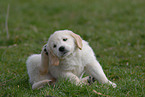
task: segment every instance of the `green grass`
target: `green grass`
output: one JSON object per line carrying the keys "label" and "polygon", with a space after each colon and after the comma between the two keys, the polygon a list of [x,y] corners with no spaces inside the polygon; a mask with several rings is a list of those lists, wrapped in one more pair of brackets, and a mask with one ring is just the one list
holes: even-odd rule
{"label": "green grass", "polygon": [[[32,96],[36,97],[42,96],[51,95],[59,97],[66,97],[70,96],[74,97],[78,96],[81,97],[91,97],[102,96],[95,93],[92,91],[94,90],[101,93],[105,95],[120,97],[128,96],[131,97],[144,97],[145,79],[145,0],[85,0],[81,1],[77,0],[1,0],[0,3],[0,96],[15,96],[20,97],[22,96],[27,97]],[[35,53],[40,53],[42,47],[47,41],[49,36],[55,31],[61,29],[69,29],[82,36],[81,37],[89,42],[95,53],[97,58],[101,64],[107,77],[118,85],[115,89],[109,86],[96,83],[90,86],[85,86],[79,87],[62,80],[58,82],[55,86],[46,86],[39,90],[32,90],[28,80],[28,76],[25,63],[28,56]],[[10,6],[8,22],[8,25],[10,37],[9,39],[6,38],[5,21],[7,10],[8,3]]]}

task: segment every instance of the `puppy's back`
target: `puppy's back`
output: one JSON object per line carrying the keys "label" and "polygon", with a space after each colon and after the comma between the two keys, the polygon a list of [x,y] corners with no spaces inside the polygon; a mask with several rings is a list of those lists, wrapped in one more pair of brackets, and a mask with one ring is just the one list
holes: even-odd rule
{"label": "puppy's back", "polygon": [[[27,66],[27,71],[30,79],[30,83],[33,84],[34,82],[35,80],[36,82],[39,75],[39,68],[41,61],[41,55],[39,54],[35,54],[30,56],[29,56],[26,62]],[[37,76],[37,74],[38,74],[38,75]]]}

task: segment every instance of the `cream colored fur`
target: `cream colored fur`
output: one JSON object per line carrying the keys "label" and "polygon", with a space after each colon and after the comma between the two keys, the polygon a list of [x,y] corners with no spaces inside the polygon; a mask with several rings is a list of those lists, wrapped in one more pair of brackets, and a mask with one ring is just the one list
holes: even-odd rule
{"label": "cream colored fur", "polygon": [[[27,64],[27,68],[30,79],[30,83],[32,84],[32,88],[34,89],[39,88],[46,84],[47,83],[49,83],[55,79],[63,78],[68,79],[73,83],[74,83],[77,85],[79,85],[83,83],[87,84],[87,81],[88,77],[84,78],[81,78],[82,73],[86,72],[87,73],[93,77],[98,81],[101,83],[106,84],[104,83],[111,85],[115,88],[116,86],[116,84],[108,80],[105,74],[104,73],[102,68],[98,61],[97,61],[94,53],[92,49],[88,44],[88,43],[80,38],[79,35],[73,33],[72,31],[68,30],[59,30],[61,31],[56,31],[55,33],[51,35],[46,46],[43,47],[41,54],[37,54],[31,55],[28,59],[26,63]],[[65,51],[60,51],[60,47],[63,47],[61,46],[65,47]],[[48,55],[45,53],[48,52]],[[66,41],[63,40],[66,39]]]}

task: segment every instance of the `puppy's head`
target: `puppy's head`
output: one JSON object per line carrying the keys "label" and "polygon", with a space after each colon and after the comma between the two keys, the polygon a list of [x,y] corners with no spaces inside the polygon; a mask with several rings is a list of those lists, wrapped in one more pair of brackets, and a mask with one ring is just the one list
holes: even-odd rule
{"label": "puppy's head", "polygon": [[53,65],[59,65],[59,59],[63,59],[70,55],[71,54],[77,49],[80,48],[78,49],[82,49],[82,40],[80,36],[76,34],[69,30],[62,30],[58,31],[54,32],[55,33],[51,35],[48,41],[47,48],[49,52],[49,61],[53,61],[49,63]]}

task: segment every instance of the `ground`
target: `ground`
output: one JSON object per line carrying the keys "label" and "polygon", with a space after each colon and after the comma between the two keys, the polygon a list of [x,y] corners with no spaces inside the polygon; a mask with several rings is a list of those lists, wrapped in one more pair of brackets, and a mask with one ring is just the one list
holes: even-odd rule
{"label": "ground", "polygon": [[[1,0],[0,3],[0,96],[15,96],[19,97],[24,96],[24,97],[35,96],[47,96],[49,95],[59,97],[69,97],[67,96],[76,97],[83,97],[108,96],[125,97],[123,96],[136,97],[144,97],[145,71],[145,9],[145,0],[85,0],[81,1],[75,0]],[[40,53],[43,46],[47,41],[49,37],[54,31],[64,29],[68,29],[80,35],[84,40],[88,41],[90,45],[93,49],[95,53],[98,60],[101,64],[105,73],[109,79],[117,84],[117,88],[113,88],[109,86],[100,84],[97,82],[89,86],[84,86],[80,87],[72,84],[67,81],[61,80],[54,86],[47,85],[43,88],[39,90],[32,90],[29,80],[26,67],[26,61],[28,56],[32,54]],[[9,38],[7,39],[6,20],[7,15],[8,17],[7,21],[8,27]],[[9,14],[7,14],[8,4],[9,6]]]}

